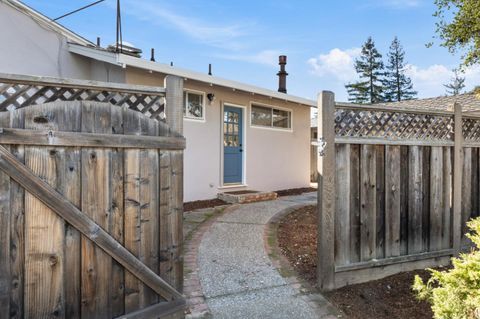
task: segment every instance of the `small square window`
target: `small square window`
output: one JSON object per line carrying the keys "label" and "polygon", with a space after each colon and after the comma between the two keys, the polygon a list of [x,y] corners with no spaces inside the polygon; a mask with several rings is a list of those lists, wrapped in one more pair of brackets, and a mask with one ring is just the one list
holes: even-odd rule
{"label": "small square window", "polygon": [[201,120],[205,119],[204,118],[204,95],[200,93],[196,93],[187,91],[184,95],[185,102],[183,112],[185,118]]}

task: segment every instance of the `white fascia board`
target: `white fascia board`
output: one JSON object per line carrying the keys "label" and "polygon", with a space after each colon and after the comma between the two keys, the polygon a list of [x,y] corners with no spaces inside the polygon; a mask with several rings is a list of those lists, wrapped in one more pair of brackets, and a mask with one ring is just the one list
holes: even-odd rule
{"label": "white fascia board", "polygon": [[181,77],[214,85],[230,88],[237,90],[269,97],[311,107],[317,106],[315,101],[262,88],[255,86],[242,83],[212,76],[205,74],[175,67],[165,64],[150,61],[123,54],[120,54],[73,44],[69,44],[69,50],[70,52],[89,57],[93,59],[118,65],[124,67],[129,66],[159,73],[174,75]]}
{"label": "white fascia board", "polygon": [[70,52],[90,58],[94,60],[100,61],[116,65],[123,67],[126,67],[126,65],[119,62],[119,55],[109,51],[96,49],[80,45],[73,43],[68,43],[68,48],[69,52]]}

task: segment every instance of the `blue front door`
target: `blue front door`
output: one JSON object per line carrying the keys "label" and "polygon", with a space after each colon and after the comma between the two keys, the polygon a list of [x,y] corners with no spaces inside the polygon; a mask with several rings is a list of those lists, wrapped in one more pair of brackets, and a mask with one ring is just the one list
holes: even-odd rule
{"label": "blue front door", "polygon": [[242,136],[243,122],[242,109],[230,106],[224,106],[223,125],[223,134],[224,156],[224,184],[238,184],[242,183],[243,157],[243,143]]}

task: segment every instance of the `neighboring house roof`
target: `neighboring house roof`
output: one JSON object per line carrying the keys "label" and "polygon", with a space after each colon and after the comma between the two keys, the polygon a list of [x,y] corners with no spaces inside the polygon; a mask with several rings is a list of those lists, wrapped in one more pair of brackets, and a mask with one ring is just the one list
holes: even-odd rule
{"label": "neighboring house roof", "polygon": [[[478,93],[470,92],[468,93],[461,94],[454,96],[442,96],[431,98],[408,100],[397,102],[390,102],[375,104],[366,104],[366,106],[373,106],[381,108],[384,107],[393,108],[397,107],[403,110],[419,110],[442,111],[448,111],[452,112],[453,110],[454,103],[459,103],[462,107],[463,113],[480,113],[480,96]],[[311,127],[317,127],[317,119],[311,119]],[[348,105],[352,103],[336,103],[340,105]]]}
{"label": "neighboring house roof", "polygon": [[251,85],[222,78],[202,73],[180,68],[169,66],[171,65],[151,61],[119,53],[112,52],[98,47],[90,47],[74,44],[69,44],[69,48],[70,52],[84,56],[96,60],[105,62],[123,67],[128,66],[171,75],[174,75],[214,85],[230,88],[237,90],[261,95],[311,107],[316,107],[316,102],[311,100]]}
{"label": "neighboring house roof", "polygon": [[443,96],[431,98],[412,100],[408,100],[397,102],[392,102],[377,104],[376,105],[380,106],[399,107],[403,108],[424,109],[438,111],[452,111],[455,101],[461,105],[464,112],[480,111],[480,98],[476,93],[471,92],[469,93],[461,94],[454,96]]}
{"label": "neighboring house roof", "polygon": [[69,40],[79,44],[86,45],[94,45],[93,43],[84,38],[65,27],[30,7],[17,0],[0,0],[0,2],[9,6],[25,14],[30,17],[37,22],[50,29],[65,36]]}

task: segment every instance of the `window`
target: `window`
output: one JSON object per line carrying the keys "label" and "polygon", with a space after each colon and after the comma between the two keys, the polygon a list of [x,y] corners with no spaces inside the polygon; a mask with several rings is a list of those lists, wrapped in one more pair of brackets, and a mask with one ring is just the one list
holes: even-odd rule
{"label": "window", "polygon": [[189,119],[204,120],[204,94],[200,93],[192,92],[188,91],[184,93],[184,97],[185,103],[183,111],[184,113],[184,117]]}
{"label": "window", "polygon": [[291,111],[289,111],[268,107],[256,105],[252,105],[251,116],[251,121],[252,125],[258,126],[262,126],[274,128],[289,129],[291,128]]}
{"label": "window", "polygon": [[241,146],[240,141],[240,117],[239,113],[230,111],[224,111],[224,146],[233,147],[237,147]]}

